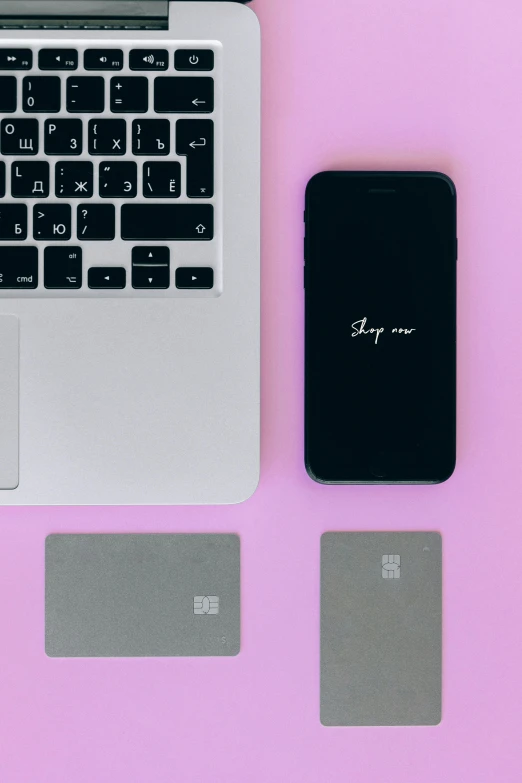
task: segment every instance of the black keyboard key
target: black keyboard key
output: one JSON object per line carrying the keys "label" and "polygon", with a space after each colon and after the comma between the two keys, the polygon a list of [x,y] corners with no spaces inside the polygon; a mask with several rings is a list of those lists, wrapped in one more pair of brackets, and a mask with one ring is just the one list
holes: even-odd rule
{"label": "black keyboard key", "polygon": [[49,163],[42,161],[25,161],[21,162],[14,162],[11,167],[11,196],[19,198],[47,198],[49,195],[49,184],[50,180],[49,169]]}
{"label": "black keyboard key", "polygon": [[83,124],[81,119],[53,119],[45,121],[44,134],[44,147],[46,155],[58,155],[62,156],[67,155],[80,155],[83,150]]}
{"label": "black keyboard key", "polygon": [[123,69],[124,61],[123,51],[120,49],[87,49],[84,55],[84,64],[85,70],[97,71],[101,70],[106,71],[118,71]]}
{"label": "black keyboard key", "polygon": [[27,206],[24,204],[10,204],[0,203],[0,240],[25,240],[27,237]]}
{"label": "black keyboard key", "polygon": [[93,185],[94,175],[92,162],[86,161],[67,161],[57,163],[55,169],[55,195],[60,198],[89,198],[93,196]]}
{"label": "black keyboard key", "polygon": [[0,246],[0,289],[33,289],[37,287],[38,283],[38,251],[37,247],[23,246],[12,247],[6,246]]}
{"label": "black keyboard key", "polygon": [[214,80],[210,77],[156,77],[154,85],[155,111],[161,113],[211,113],[214,109]]}
{"label": "black keyboard key", "polygon": [[115,239],[115,207],[111,204],[88,204],[80,204],[77,209],[77,233],[78,239],[84,240],[109,241]]}
{"label": "black keyboard key", "polygon": [[121,230],[122,238],[126,240],[211,240],[213,236],[213,205],[201,204],[156,204],[123,204],[121,211]]}
{"label": "black keyboard key", "polygon": [[42,240],[65,241],[71,239],[71,208],[69,204],[36,204],[33,209],[33,235],[35,239]]}
{"label": "black keyboard key", "polygon": [[40,70],[54,70],[52,71],[75,70],[78,68],[78,52],[74,49],[42,49],[39,53],[39,66]]}
{"label": "black keyboard key", "polygon": [[61,105],[61,81],[59,77],[55,76],[28,76],[23,79],[22,94],[22,103],[24,112],[29,113],[55,113],[60,111]]}
{"label": "black keyboard key", "polygon": [[123,289],[126,285],[126,270],[122,267],[93,267],[88,270],[88,286],[92,289]]}
{"label": "black keyboard key", "polygon": [[0,198],[4,198],[6,193],[6,168],[5,163],[0,161]]}
{"label": "black keyboard key", "polygon": [[44,256],[44,286],[48,289],[77,289],[81,288],[82,282],[82,250],[80,247],[62,246],[52,247],[45,247]]}
{"label": "black keyboard key", "polygon": [[124,155],[126,152],[127,144],[126,140],[127,134],[127,129],[126,120],[122,119],[104,119],[102,120],[91,120],[89,123],[89,153],[92,155]]}
{"label": "black keyboard key", "polygon": [[212,268],[190,267],[181,267],[176,270],[176,286],[178,289],[205,290],[212,289],[214,284],[214,272]]}
{"label": "black keyboard key", "polygon": [[3,119],[0,126],[0,143],[1,153],[5,155],[37,155],[39,147],[39,129],[38,120],[34,119],[14,119]]}
{"label": "black keyboard key", "polygon": [[103,77],[99,76],[81,76],[67,78],[66,93],[66,103],[67,111],[71,113],[99,113],[103,111],[105,107],[105,81]]}
{"label": "black keyboard key", "polygon": [[134,120],[132,126],[132,150],[135,155],[170,155],[170,120],[166,119],[152,120],[147,119],[145,120]]}
{"label": "black keyboard key", "polygon": [[167,50],[163,49],[136,49],[130,51],[129,64],[131,70],[140,71],[150,71],[167,70],[169,62],[169,55]]}
{"label": "black keyboard key", "polygon": [[149,105],[149,80],[145,77],[112,77],[110,87],[110,103],[111,111],[115,113],[144,113],[148,111]]}
{"label": "black keyboard key", "polygon": [[132,286],[136,289],[167,289],[170,285],[170,252],[168,247],[151,247],[141,246],[133,248],[132,255]]}
{"label": "black keyboard key", "polygon": [[0,51],[0,70],[28,70],[32,68],[33,56],[31,49],[24,49],[2,48]]}
{"label": "black keyboard key", "polygon": [[137,163],[130,161],[122,162],[118,161],[114,162],[107,161],[100,164],[99,171],[99,193],[102,198],[135,198],[137,194]]}
{"label": "black keyboard key", "polygon": [[179,120],[176,124],[176,151],[178,155],[187,156],[187,197],[192,198],[211,198],[214,194],[214,124],[212,120]]}
{"label": "black keyboard key", "polygon": [[179,71],[211,71],[214,67],[214,53],[212,50],[192,49],[180,49],[175,52],[175,69]]}
{"label": "black keyboard key", "polygon": [[17,107],[17,81],[15,76],[0,76],[0,112],[5,113],[11,113],[16,111]]}
{"label": "black keyboard key", "polygon": [[179,162],[175,161],[157,161],[144,163],[144,170],[143,195],[147,198],[179,198],[181,194],[181,166]]}

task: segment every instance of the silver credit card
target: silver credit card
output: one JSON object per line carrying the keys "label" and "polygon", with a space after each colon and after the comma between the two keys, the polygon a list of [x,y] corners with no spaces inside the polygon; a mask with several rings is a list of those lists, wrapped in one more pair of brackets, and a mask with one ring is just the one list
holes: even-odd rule
{"label": "silver credit card", "polygon": [[440,535],[432,532],[378,533],[348,533],[324,533],[321,544],[321,722],[326,726],[433,725],[441,721],[442,621],[442,551]]}
{"label": "silver credit card", "polygon": [[154,535],[97,535],[50,535],[46,541],[46,618],[45,641],[47,655],[55,657],[235,656],[240,650],[240,543],[237,535],[158,534]]}

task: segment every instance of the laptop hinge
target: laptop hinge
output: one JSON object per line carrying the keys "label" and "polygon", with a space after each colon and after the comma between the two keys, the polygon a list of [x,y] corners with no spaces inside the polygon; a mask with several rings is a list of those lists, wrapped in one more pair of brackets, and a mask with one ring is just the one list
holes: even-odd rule
{"label": "laptop hinge", "polygon": [[0,28],[8,29],[168,29],[169,0],[0,0]]}

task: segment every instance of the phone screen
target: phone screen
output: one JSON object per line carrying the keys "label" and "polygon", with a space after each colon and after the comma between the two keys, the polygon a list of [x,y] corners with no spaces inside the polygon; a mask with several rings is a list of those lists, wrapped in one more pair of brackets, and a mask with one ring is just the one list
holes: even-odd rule
{"label": "phone screen", "polygon": [[310,475],[321,482],[344,483],[388,482],[427,483],[443,481],[452,474],[455,463],[456,325],[456,197],[453,183],[442,174],[396,174],[325,172],[309,181],[306,203],[306,393],[305,462]]}

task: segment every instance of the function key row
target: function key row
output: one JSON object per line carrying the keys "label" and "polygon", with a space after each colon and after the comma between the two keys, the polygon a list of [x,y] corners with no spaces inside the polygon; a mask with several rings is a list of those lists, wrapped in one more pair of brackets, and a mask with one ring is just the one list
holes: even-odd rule
{"label": "function key row", "polygon": [[[83,273],[82,247],[73,247],[56,246],[44,248],[44,287],[48,289],[61,290],[77,290],[82,287]],[[170,252],[168,247],[135,247],[132,253],[132,288],[142,290],[164,290],[170,288]],[[21,247],[0,246],[0,289],[36,289],[38,285],[38,247]],[[127,271],[124,267],[113,266],[109,267],[92,267],[88,269],[87,282],[89,288],[99,290],[123,290],[126,286]],[[178,267],[175,273],[175,286],[181,290],[208,290],[214,287],[214,272],[212,268],[204,267]]]}
{"label": "function key row", "polygon": [[[214,80],[210,77],[156,77],[154,81],[153,108],[156,113],[211,113],[214,109]],[[62,79],[58,76],[25,76],[22,83],[22,110],[27,113],[58,113],[62,108]],[[70,113],[102,113],[106,106],[105,78],[101,76],[81,76],[66,78],[65,109]],[[114,113],[145,113],[150,109],[149,82],[147,77],[120,76],[111,78],[109,93],[110,110]],[[14,113],[17,109],[17,82],[15,76],[0,76],[0,113]]]}
{"label": "function key row", "polygon": [[[79,55],[76,49],[53,48],[40,50],[38,54],[38,66],[40,70],[51,71],[75,71],[79,66]],[[87,49],[84,54],[84,70],[101,71],[118,71],[123,69],[125,64],[125,55],[122,49]],[[132,49],[129,54],[129,69],[136,71],[163,71],[169,68],[170,55],[166,49]],[[174,54],[174,68],[179,71],[212,71],[214,67],[214,51],[206,49],[179,49]],[[1,48],[0,53],[0,70],[30,70],[33,66],[33,53],[31,49]]]}
{"label": "function key row", "polygon": [[[130,241],[208,241],[213,239],[213,206],[205,204],[172,204],[158,203],[136,204],[132,203],[121,206],[121,239]],[[90,241],[113,241],[116,237],[116,205],[105,203],[84,203],[77,206],[76,215],[76,235],[79,240]],[[33,239],[43,241],[69,241],[72,237],[72,209],[70,204],[63,203],[55,204],[41,202],[33,207]],[[25,241],[28,237],[28,209],[25,203],[0,203],[0,241]]]}

